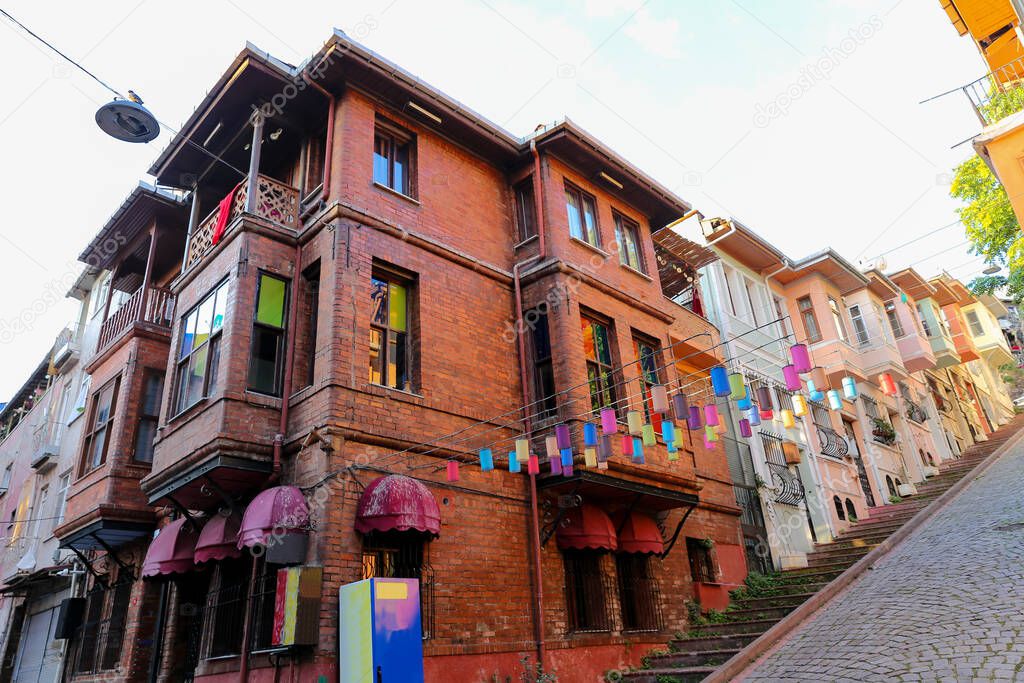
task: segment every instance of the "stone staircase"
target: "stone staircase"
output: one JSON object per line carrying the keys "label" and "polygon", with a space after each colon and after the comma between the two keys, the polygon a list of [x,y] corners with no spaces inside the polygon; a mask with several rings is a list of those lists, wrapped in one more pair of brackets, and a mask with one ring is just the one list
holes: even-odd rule
{"label": "stone staircase", "polygon": [[693,625],[689,633],[670,642],[667,650],[652,652],[643,659],[644,668],[621,672],[621,680],[636,683],[688,683],[703,679],[850,567],[934,500],[969,473],[1024,425],[1024,418],[1018,418],[992,435],[989,440],[970,448],[960,458],[941,464],[938,475],[917,486],[917,494],[898,503],[870,508],[868,517],[856,523],[829,543],[816,544],[814,551],[808,555],[808,567],[784,572],[748,581],[748,587],[736,594],[728,610],[712,614]]}

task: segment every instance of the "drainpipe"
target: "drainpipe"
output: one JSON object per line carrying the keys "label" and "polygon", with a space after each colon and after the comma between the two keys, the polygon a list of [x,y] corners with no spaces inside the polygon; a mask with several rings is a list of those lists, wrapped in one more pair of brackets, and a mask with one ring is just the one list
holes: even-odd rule
{"label": "drainpipe", "polygon": [[256,554],[252,554],[252,559],[249,584],[246,603],[243,625],[242,644],[240,656],[239,683],[248,683],[251,630],[250,626],[251,618],[252,595],[254,595],[256,586],[256,576],[258,559]]}
{"label": "drainpipe", "polygon": [[293,380],[294,353],[298,329],[296,322],[298,310],[298,290],[301,273],[302,246],[298,242],[295,249],[293,285],[289,305],[288,321],[291,331],[286,341],[285,367],[282,388],[282,401],[278,433],[274,436],[273,451],[273,463],[272,472],[267,482],[269,484],[276,483],[280,478],[282,453],[285,436],[287,432],[289,409],[289,398],[291,393]]}

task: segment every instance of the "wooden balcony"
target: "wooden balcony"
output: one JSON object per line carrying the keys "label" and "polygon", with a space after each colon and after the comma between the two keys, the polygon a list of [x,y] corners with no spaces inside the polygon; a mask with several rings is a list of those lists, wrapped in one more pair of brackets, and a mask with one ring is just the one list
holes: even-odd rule
{"label": "wooden balcony", "polygon": [[[249,201],[249,182],[245,181],[234,192],[227,224],[228,229],[235,219],[245,213],[252,215],[288,229],[296,229],[299,225],[299,213],[300,195],[299,190],[261,174],[258,178],[255,196]],[[218,206],[195,227],[189,238],[184,268],[187,271],[202,260],[213,248],[213,234],[218,221],[220,210]]]}
{"label": "wooden balcony", "polygon": [[145,323],[169,329],[173,318],[175,298],[168,290],[153,287],[147,288],[139,287],[121,307],[104,321],[100,329],[96,352],[98,356],[137,323]]}

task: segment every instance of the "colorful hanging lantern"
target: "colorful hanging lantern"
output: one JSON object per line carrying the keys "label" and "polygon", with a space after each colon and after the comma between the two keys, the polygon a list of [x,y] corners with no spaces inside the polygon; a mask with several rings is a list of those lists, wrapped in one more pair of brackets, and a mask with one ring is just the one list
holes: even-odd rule
{"label": "colorful hanging lantern", "polygon": [[816,390],[820,392],[825,392],[830,388],[827,373],[823,367],[818,366],[812,369],[810,379],[813,383]]}
{"label": "colorful hanging lantern", "polygon": [[602,433],[605,435],[611,435],[617,433],[618,429],[616,412],[614,408],[602,408],[600,414]]}
{"label": "colorful hanging lantern", "polygon": [[517,457],[516,451],[510,451],[508,456],[509,460],[509,472],[514,473],[520,472],[521,468],[520,462]]}
{"label": "colorful hanging lantern", "polygon": [[715,395],[721,397],[728,396],[731,392],[731,388],[729,383],[728,372],[724,366],[716,366],[710,369],[710,374],[712,385]]}
{"label": "colorful hanging lantern", "polygon": [[557,424],[555,427],[555,436],[557,441],[557,445],[560,451],[572,448],[571,438],[571,434],[569,426],[565,424]]}
{"label": "colorful hanging lantern", "polygon": [[573,456],[571,448],[566,448],[564,449],[560,449],[561,461],[563,472],[567,470],[571,471],[573,462]]}
{"label": "colorful hanging lantern", "polygon": [[568,477],[573,476],[574,471],[574,467],[571,461],[567,466],[563,464],[563,476]]}
{"label": "colorful hanging lantern", "polygon": [[858,394],[855,380],[851,377],[847,376],[842,379],[843,392],[846,398],[852,400],[857,398]]}
{"label": "colorful hanging lantern", "polygon": [[561,475],[563,471],[560,458],[561,457],[557,456],[549,460],[550,470],[552,475]]}
{"label": "colorful hanging lantern", "polygon": [[674,424],[670,421],[666,420],[662,422],[662,436],[667,445],[675,442],[675,429]]}
{"label": "colorful hanging lantern", "polygon": [[708,404],[704,406],[705,422],[706,426],[715,426],[719,424],[719,417],[717,405],[713,404]]}
{"label": "colorful hanging lantern", "polygon": [[482,471],[492,471],[494,467],[493,462],[493,456],[492,449],[488,448],[484,448],[479,451],[479,458],[480,466]]}
{"label": "colorful hanging lantern", "polygon": [[621,452],[623,456],[631,457],[633,453],[633,437],[627,434],[623,434],[621,437]]}
{"label": "colorful hanging lantern", "polygon": [[639,464],[644,464],[645,462],[642,439],[638,437],[632,437],[632,447],[633,445],[632,458],[633,462]]}
{"label": "colorful hanging lantern", "polygon": [[730,394],[729,395],[731,400],[738,401],[747,397],[747,392],[742,373],[734,372],[729,375]]}
{"label": "colorful hanging lantern", "polygon": [[794,416],[801,417],[807,414],[808,407],[805,397],[801,394],[795,394],[792,396],[793,414]]}
{"label": "colorful hanging lantern", "polygon": [[584,445],[587,447],[592,447],[596,448],[598,443],[598,433],[596,425],[589,423],[584,423],[583,429],[584,437]]}
{"label": "colorful hanging lantern", "polygon": [[527,461],[528,469],[528,474],[533,475],[537,475],[539,472],[539,458],[535,455],[530,455]]}
{"label": "colorful hanging lantern", "polygon": [[883,373],[878,376],[879,385],[885,395],[892,396],[896,396],[898,392],[894,379],[890,373]]}
{"label": "colorful hanging lantern", "polygon": [[598,450],[598,462],[600,463],[607,462],[612,457],[613,451],[613,444],[611,436],[605,436],[600,439]]}
{"label": "colorful hanging lantern", "polygon": [[752,400],[748,393],[748,396],[742,399],[738,400],[736,404],[738,410],[743,411],[747,410],[752,406]]}
{"label": "colorful hanging lantern", "polygon": [[791,391],[797,391],[801,389],[801,381],[794,365],[790,364],[782,368],[783,375],[787,389]]}
{"label": "colorful hanging lantern", "polygon": [[682,391],[672,396],[673,412],[677,421],[682,422],[686,421],[689,415],[688,402],[686,395]]}
{"label": "colorful hanging lantern", "polygon": [[830,389],[827,393],[827,398],[830,409],[835,410],[842,410],[842,399],[838,390]]}
{"label": "colorful hanging lantern", "polygon": [[718,433],[716,429],[712,426],[705,426],[705,438],[709,441],[714,442],[718,441]]}
{"label": "colorful hanging lantern", "polygon": [[738,421],[739,429],[739,433],[741,437],[748,438],[752,437],[752,432],[751,425],[748,419],[744,418]]}
{"label": "colorful hanging lantern", "polygon": [[642,430],[642,441],[644,446],[653,446],[657,444],[654,426],[651,424],[644,424]]}
{"label": "colorful hanging lantern", "polygon": [[673,443],[667,443],[667,460],[671,462],[678,461],[680,456],[679,455],[678,450]]}
{"label": "colorful hanging lantern", "polygon": [[785,460],[788,465],[798,465],[800,462],[800,453],[798,445],[792,441],[783,441],[783,452]]}
{"label": "colorful hanging lantern", "polygon": [[704,447],[708,450],[715,450],[715,442],[708,439],[707,434],[703,438]]}
{"label": "colorful hanging lantern", "polygon": [[669,409],[669,405],[667,392],[667,388],[662,384],[650,386],[652,406],[652,410],[657,413],[662,414],[668,413]]}
{"label": "colorful hanging lantern", "polygon": [[525,438],[520,438],[515,440],[515,451],[517,460],[521,463],[526,463],[530,453],[529,441]]}
{"label": "colorful hanging lantern", "polygon": [[765,417],[763,413],[767,412],[771,414],[773,405],[770,388],[766,386],[759,386],[757,390],[757,401],[762,413],[762,417],[765,419],[771,419],[771,415]]}
{"label": "colorful hanging lantern", "polygon": [[795,427],[795,423],[794,414],[792,410],[784,409],[780,411],[781,419],[783,425],[786,429],[790,429]]}
{"label": "colorful hanging lantern", "polygon": [[547,457],[550,459],[558,458],[560,455],[556,437],[552,436],[545,437],[545,449]]}
{"label": "colorful hanging lantern", "polygon": [[459,481],[459,463],[453,460],[449,460],[446,465],[447,471],[447,481],[452,482]]}
{"label": "colorful hanging lantern", "polygon": [[757,404],[753,404],[748,411],[747,417],[748,421],[751,426],[757,426],[761,424],[761,412]]}
{"label": "colorful hanging lantern", "polygon": [[687,425],[690,430],[696,430],[702,427],[701,411],[699,407],[694,405],[689,406],[689,413],[687,419]]}
{"label": "colorful hanging lantern", "polygon": [[811,371],[812,368],[809,351],[806,345],[798,342],[790,347],[790,357],[795,368],[798,373],[803,374]]}
{"label": "colorful hanging lantern", "polygon": [[584,450],[584,462],[586,467],[591,468],[596,467],[598,462],[597,457],[597,451],[596,447],[586,447]]}
{"label": "colorful hanging lantern", "polygon": [[630,434],[639,435],[642,428],[642,414],[638,411],[627,411],[627,428]]}

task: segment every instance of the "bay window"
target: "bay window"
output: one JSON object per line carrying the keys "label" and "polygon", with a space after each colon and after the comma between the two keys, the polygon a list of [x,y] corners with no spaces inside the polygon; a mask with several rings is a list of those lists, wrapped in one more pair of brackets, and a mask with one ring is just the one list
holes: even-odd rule
{"label": "bay window", "polygon": [[175,381],[174,415],[180,413],[198,402],[207,395],[215,382],[220,350],[221,332],[225,318],[228,295],[227,283],[223,282],[183,317],[180,329]]}
{"label": "bay window", "polygon": [[248,390],[272,396],[280,396],[284,362],[284,350],[287,320],[286,310],[288,295],[288,283],[285,279],[261,271],[257,291],[248,375]]}

